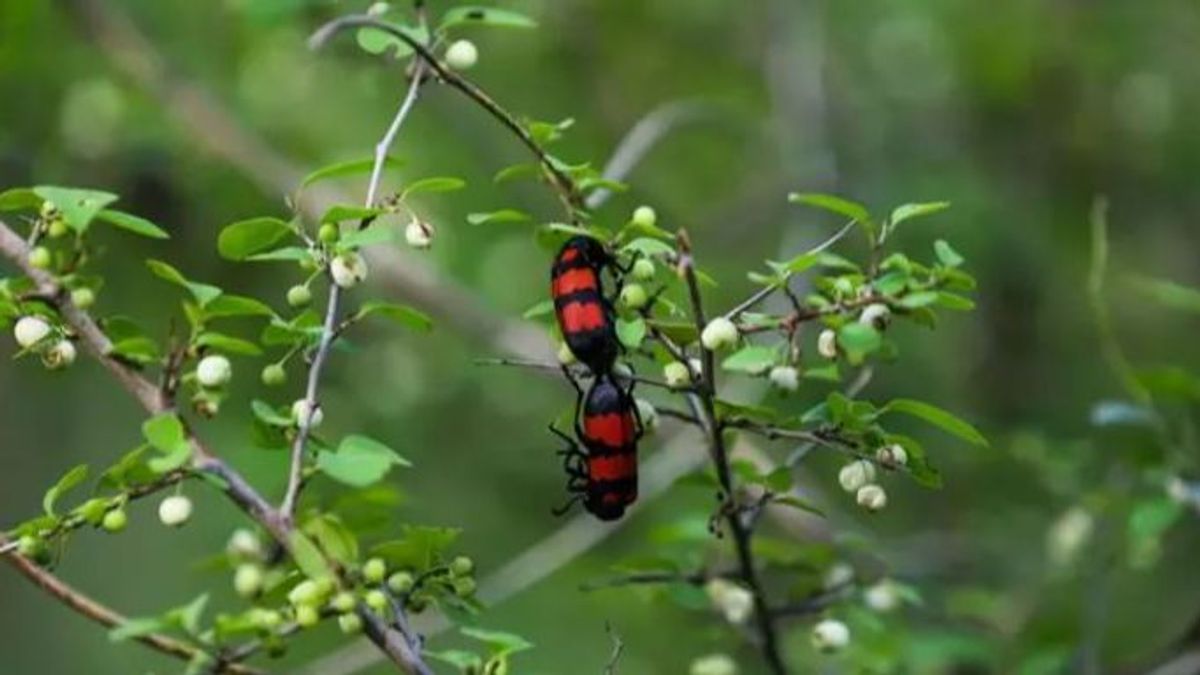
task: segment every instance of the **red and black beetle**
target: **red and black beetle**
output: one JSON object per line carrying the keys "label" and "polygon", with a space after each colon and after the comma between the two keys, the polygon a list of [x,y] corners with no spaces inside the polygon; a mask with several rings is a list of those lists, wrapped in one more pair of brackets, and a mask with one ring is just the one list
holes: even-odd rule
{"label": "red and black beetle", "polygon": [[551,295],[560,330],[568,347],[575,356],[595,373],[604,373],[610,370],[619,350],[612,305],[603,292],[602,272],[607,267],[615,265],[615,261],[598,240],[584,236],[575,236],[568,240],[558,252],[551,269]]}
{"label": "red and black beetle", "polygon": [[637,446],[643,431],[635,400],[631,390],[622,389],[609,373],[596,376],[585,397],[581,389],[575,424],[577,442],[551,425],[550,430],[565,440],[569,446],[561,452],[568,475],[568,491],[574,495],[565,506],[555,511],[559,515],[566,512],[576,501],[581,501],[585,509],[601,520],[609,521],[618,519],[637,498],[638,490]]}

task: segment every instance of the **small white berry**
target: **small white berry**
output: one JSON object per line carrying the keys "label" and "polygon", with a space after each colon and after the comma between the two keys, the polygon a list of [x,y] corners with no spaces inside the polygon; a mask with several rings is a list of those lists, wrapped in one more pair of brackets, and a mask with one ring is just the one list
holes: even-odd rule
{"label": "small white berry", "polygon": [[736,662],[729,656],[725,654],[712,654],[695,659],[691,664],[689,668],[688,675],[737,675],[738,669]]}
{"label": "small white berry", "polygon": [[894,610],[900,603],[900,594],[894,582],[884,579],[867,588],[864,592],[864,601],[869,608],[877,612],[884,613]]}
{"label": "small white berry", "polygon": [[164,499],[159,505],[158,514],[161,522],[165,525],[173,527],[179,527],[186,523],[192,515],[193,505],[190,499],[183,495],[173,495]]}
{"label": "small white berry", "polygon": [[638,414],[641,420],[644,431],[648,434],[654,433],[659,425],[659,414],[653,405],[649,402],[640,398],[635,398]]}
{"label": "small white berry", "polygon": [[715,578],[707,582],[705,590],[714,607],[719,610],[728,622],[732,624],[740,624],[746,621],[753,611],[753,594],[742,586],[722,578]]}
{"label": "small white berry", "polygon": [[631,222],[637,226],[646,227],[651,227],[656,226],[657,216],[655,211],[651,206],[643,205],[636,208],[632,215]]}
{"label": "small white berry", "polygon": [[374,2],[368,7],[367,14],[370,16],[376,17],[384,15],[389,11],[390,7],[389,3],[385,2]]}
{"label": "small white berry", "polygon": [[739,334],[736,325],[729,319],[722,316],[711,320],[701,333],[701,341],[705,348],[715,351],[737,345]]}
{"label": "small white berry", "polygon": [[799,386],[799,373],[796,367],[790,366],[774,366],[769,373],[769,379],[773,386],[782,391],[789,392],[793,392],[797,390]]}
{"label": "small white berry", "polygon": [[873,464],[865,460],[855,460],[843,466],[838,475],[839,484],[847,492],[855,492],[864,486],[874,481],[876,476],[876,471]]}
{"label": "small white berry", "polygon": [[252,560],[264,558],[264,552],[262,544],[258,536],[251,530],[240,528],[233,532],[226,546],[227,554],[235,558]]}
{"label": "small white berry", "polygon": [[365,259],[355,251],[337,256],[330,262],[330,272],[335,284],[342,288],[350,288],[365,280],[368,274],[368,269]]}
{"label": "small white berry", "polygon": [[876,458],[881,465],[891,468],[901,466],[905,466],[907,462],[907,454],[902,445],[896,444],[891,444],[879,448],[876,452]]}
{"label": "small white berry", "polygon": [[208,388],[222,387],[232,378],[232,367],[229,359],[222,355],[207,355],[199,361],[196,370],[196,377],[201,386]]}
{"label": "small white berry", "polygon": [[445,53],[445,59],[448,65],[457,70],[465,70],[474,66],[478,60],[478,51],[475,45],[471,41],[463,39],[453,42],[447,49]]}
{"label": "small white berry", "polygon": [[887,495],[883,488],[876,484],[869,484],[862,487],[857,491],[856,498],[857,503],[864,508],[870,511],[875,512],[882,510],[887,505]]}
{"label": "small white berry", "polygon": [[830,567],[826,573],[824,579],[824,587],[827,589],[833,589],[850,584],[855,579],[855,569],[850,565],[843,562],[839,562]]}
{"label": "small white berry", "polygon": [[849,644],[850,638],[849,628],[843,622],[832,619],[827,619],[818,623],[812,628],[811,641],[816,650],[826,653],[834,653],[843,649]]}
{"label": "small white berry", "polygon": [[31,348],[49,335],[52,329],[49,323],[37,316],[26,316],[19,319],[14,326],[14,336],[19,346],[25,349]]}
{"label": "small white berry", "polygon": [[837,340],[836,332],[832,329],[825,329],[818,335],[817,347],[818,353],[823,357],[827,359],[836,359],[838,355]]}
{"label": "small white berry", "polygon": [[298,424],[302,424],[307,420],[310,429],[314,429],[320,426],[323,421],[323,411],[319,404],[310,405],[307,399],[299,399],[293,403],[292,410],[292,415]]}
{"label": "small white berry", "polygon": [[1090,512],[1079,506],[1073,506],[1056,519],[1047,533],[1047,549],[1050,560],[1057,565],[1066,565],[1071,563],[1091,537],[1095,526],[1094,518]]}
{"label": "small white berry", "polygon": [[423,250],[431,247],[434,230],[431,224],[414,217],[408,224],[405,229],[405,237],[407,244],[413,248]]}
{"label": "small white berry", "polygon": [[234,588],[238,595],[245,598],[250,598],[258,595],[263,587],[264,576],[262,568],[257,563],[243,563],[236,568],[233,582]]}
{"label": "small white berry", "polygon": [[887,325],[890,315],[890,310],[886,305],[879,303],[875,303],[869,305],[864,309],[859,318],[859,323],[873,327],[879,330],[883,330]]}
{"label": "small white berry", "polygon": [[681,362],[675,361],[665,365],[663,368],[663,375],[667,385],[672,388],[680,388],[688,385],[691,381],[691,374],[688,366]]}
{"label": "small white berry", "polygon": [[43,361],[47,368],[54,369],[60,369],[68,367],[75,361],[77,354],[74,344],[68,340],[64,339],[58,341],[47,351],[43,355]]}
{"label": "small white berry", "polygon": [[1170,475],[1164,482],[1164,489],[1168,497],[1173,501],[1180,504],[1189,504],[1192,500],[1192,491],[1187,482],[1178,475]]}

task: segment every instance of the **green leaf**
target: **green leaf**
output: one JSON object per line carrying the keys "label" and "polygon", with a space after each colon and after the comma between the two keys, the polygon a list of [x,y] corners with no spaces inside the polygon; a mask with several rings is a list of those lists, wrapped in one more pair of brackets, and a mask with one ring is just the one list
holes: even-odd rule
{"label": "green leaf", "polygon": [[224,227],[218,237],[218,251],[221,256],[229,260],[240,261],[270,248],[290,234],[292,230],[288,223],[280,219],[272,217],[259,217],[236,222]]}
{"label": "green leaf", "polygon": [[634,350],[638,349],[641,345],[647,333],[646,321],[639,317],[632,320],[626,320],[622,318],[618,318],[616,324],[616,331],[618,338],[623,345],[629,349]]}
{"label": "green leaf", "polygon": [[1131,281],[1132,287],[1143,296],[1167,308],[1200,314],[1200,290],[1186,286],[1167,280],[1145,277],[1133,277]]}
{"label": "green leaf", "polygon": [[556,251],[572,236],[587,236],[597,239],[602,242],[607,242],[610,236],[607,230],[597,227],[583,227],[559,223],[549,223],[538,228],[535,233],[535,239],[539,246],[545,250]]}
{"label": "green leaf", "polygon": [[898,412],[917,417],[938,427],[945,431],[973,444],[985,447],[989,445],[985,437],[971,425],[948,412],[930,404],[912,399],[896,399],[884,406],[880,413],[891,412]]}
{"label": "green leaf", "polygon": [[145,264],[155,276],[188,290],[199,304],[203,307],[221,295],[223,291],[218,287],[188,280],[174,267],[164,262],[153,259],[148,259]]}
{"label": "green leaf", "polygon": [[253,342],[219,333],[209,331],[201,334],[195,340],[196,346],[207,347],[221,352],[251,356],[257,356],[262,354],[262,350]]}
{"label": "green leaf", "polygon": [[537,22],[522,14],[509,10],[479,6],[461,6],[449,10],[443,16],[438,28],[439,32],[453,27],[465,25],[484,25],[496,27],[533,28],[537,26]]}
{"label": "green leaf", "polygon": [[256,399],[251,402],[251,410],[257,419],[270,426],[285,428],[293,426],[294,422],[293,418],[288,415],[281,413],[269,404],[260,400]]}
{"label": "green leaf", "polygon": [[246,261],[276,261],[301,262],[313,259],[312,253],[306,248],[297,246],[288,246],[247,257]]}
{"label": "green leaf", "polygon": [[894,209],[889,220],[889,229],[894,230],[900,223],[913,218],[925,216],[942,211],[950,207],[950,202],[913,203],[901,205]]}
{"label": "green leaf", "polygon": [[354,534],[339,517],[329,514],[322,514],[308,520],[302,528],[330,558],[344,565],[354,564],[359,559],[359,546],[358,541]]}
{"label": "green leaf", "polygon": [[975,303],[968,298],[953,293],[945,292],[938,292],[937,304],[947,309],[958,311],[972,311],[975,307]]}
{"label": "green leaf", "polygon": [[109,631],[108,638],[111,642],[120,642],[125,640],[139,638],[161,630],[167,626],[161,619],[151,617],[145,618],[129,618]]}
{"label": "green leaf", "polygon": [[208,604],[209,596],[205,592],[186,605],[170,610],[166,616],[168,621],[179,626],[187,633],[193,635],[197,634],[201,627],[200,623],[204,610]]}
{"label": "green leaf", "polygon": [[774,365],[778,358],[778,350],[775,346],[749,345],[725,359],[722,363],[723,370],[747,373],[753,375],[758,375],[764,373]]}
{"label": "green leaf", "polygon": [[637,252],[644,256],[651,257],[658,255],[663,255],[668,256],[674,254],[674,247],[658,239],[647,237],[640,237],[634,239],[622,247],[622,251]]}
{"label": "green leaf", "polygon": [[898,304],[905,308],[914,309],[930,305],[938,301],[940,294],[934,291],[921,291],[909,294],[899,299]]}
{"label": "green leaf", "polygon": [[50,516],[55,516],[54,506],[57,500],[64,494],[84,481],[88,474],[88,468],[86,464],[81,464],[74,467],[63,475],[44,495],[42,503],[45,513]]}
{"label": "green leaf", "polygon": [[947,267],[953,268],[959,266],[965,262],[964,258],[953,249],[948,242],[942,239],[937,239],[934,244],[935,253],[940,262]]}
{"label": "green leaf", "polygon": [[248,297],[228,294],[222,294],[205,306],[205,314],[210,317],[259,316],[272,317],[276,314],[269,306],[256,299]]}
{"label": "green leaf", "polygon": [[308,536],[298,530],[293,530],[289,538],[288,547],[297,566],[304,575],[312,579],[329,578],[333,575],[323,554]]}
{"label": "green leaf", "polygon": [[366,436],[352,435],[342,440],[336,452],[323,451],[318,454],[317,468],[331,478],[348,485],[361,488],[374,484],[383,478],[394,465],[411,466],[409,462],[387,446]]}
{"label": "green leaf", "polygon": [[394,238],[394,228],[386,222],[377,221],[366,228],[354,230],[342,236],[337,245],[339,250],[355,250],[366,246],[389,242]]}
{"label": "green leaf", "polygon": [[455,191],[462,189],[466,186],[466,181],[456,177],[429,177],[411,183],[402,191],[405,196],[423,192],[432,193]]}
{"label": "green leaf", "polygon": [[145,421],[142,426],[142,434],[150,445],[161,452],[172,452],[182,445],[187,446],[185,429],[180,419],[173,413],[166,412],[155,416]]}
{"label": "green leaf", "polygon": [[360,221],[367,218],[375,217],[386,212],[382,209],[352,205],[338,204],[327,209],[320,220],[321,224],[334,223],[339,223],[347,221]]}
{"label": "green leaf", "polygon": [[526,650],[531,649],[534,645],[518,635],[504,632],[483,629],[476,627],[462,626],[459,631],[464,635],[483,642],[488,645],[494,657],[499,657]]}
{"label": "green leaf", "polygon": [[0,192],[0,211],[6,211],[29,210],[38,209],[43,201],[31,188],[14,188]]}
{"label": "green leaf", "polygon": [[478,672],[483,666],[483,661],[481,657],[473,653],[464,650],[452,649],[437,651],[428,650],[424,651],[425,655],[452,666],[458,669],[462,672]]}
{"label": "green leaf", "polygon": [[366,317],[372,315],[377,315],[414,330],[425,332],[429,331],[433,325],[433,320],[427,315],[409,306],[378,301],[370,301],[363,304],[358,313],[360,317]]}
{"label": "green leaf", "polygon": [[[357,175],[368,174],[373,170],[375,162],[374,156],[360,159],[338,162],[318,169],[307,175],[303,180],[301,186],[303,188],[319,181],[336,178],[340,178]],[[384,168],[394,168],[402,165],[401,161],[389,156],[384,159]]]}
{"label": "green leaf", "polygon": [[96,214],[96,218],[139,235],[157,239],[169,239],[170,235],[152,222],[138,216],[110,209],[103,209]]}
{"label": "green leaf", "polygon": [[102,486],[117,489],[121,489],[128,485],[146,482],[155,478],[155,474],[148,466],[144,456],[151,450],[149,445],[143,444],[125,454],[101,475],[100,482]]}
{"label": "green leaf", "polygon": [[838,332],[838,344],[845,352],[849,361],[856,365],[862,362],[866,357],[879,349],[882,345],[882,337],[874,327],[856,322],[851,322],[842,326]]}
{"label": "green leaf", "polygon": [[664,321],[652,319],[648,321],[648,325],[659,331],[673,341],[682,346],[693,343],[699,339],[699,331],[694,323],[681,321]]}
{"label": "green leaf", "polygon": [[794,203],[799,203],[815,207],[841,215],[862,223],[870,223],[870,214],[863,205],[836,196],[816,193],[791,193],[788,200]]}
{"label": "green leaf", "polygon": [[554,310],[554,304],[553,300],[543,300],[535,304],[523,312],[522,318],[529,320],[553,314]]}
{"label": "green leaf", "polygon": [[[395,58],[404,58],[410,56],[414,50],[403,40],[381,29],[369,27],[363,27],[357,33],[356,38],[360,47],[369,53],[376,54],[382,54],[391,49]],[[415,27],[399,24],[389,24],[393,28],[408,35],[418,42],[428,45],[429,39],[428,31],[422,27]]]}
{"label": "green leaf", "polygon": [[466,218],[468,223],[472,225],[483,225],[520,222],[527,222],[531,220],[531,216],[523,211],[512,209],[503,209],[494,212],[474,213],[468,214]]}
{"label": "green leaf", "polygon": [[493,182],[500,183],[525,178],[530,178],[537,177],[541,171],[541,165],[534,163],[521,163],[506,167],[497,172],[493,178]]}
{"label": "green leaf", "polygon": [[68,226],[79,234],[84,233],[96,215],[108,205],[117,200],[117,195],[108,192],[51,186],[38,186],[32,189],[41,198],[53,202],[62,214]]}
{"label": "green leaf", "polygon": [[372,549],[371,554],[383,557],[391,566],[419,570],[424,570],[433,565],[435,561],[442,557],[443,552],[454,543],[462,530],[455,528],[403,525],[404,535],[402,539],[390,541],[376,546]]}
{"label": "green leaf", "polygon": [[786,505],[822,518],[826,518],[826,514],[819,508],[807,501],[793,494],[780,494],[771,500],[772,503]]}

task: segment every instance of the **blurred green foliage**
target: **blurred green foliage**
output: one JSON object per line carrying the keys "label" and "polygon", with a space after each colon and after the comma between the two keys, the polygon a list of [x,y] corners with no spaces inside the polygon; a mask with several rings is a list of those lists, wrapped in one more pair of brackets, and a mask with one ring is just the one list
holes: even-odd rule
{"label": "blurred green foliage", "polygon": [[[1196,286],[1200,171],[1200,7],[1187,0],[969,3],[926,0],[906,3],[531,0],[506,4],[539,19],[535,33],[479,33],[480,62],[472,74],[512,110],[540,119],[577,119],[561,146],[570,158],[602,160],[632,123],[661,103],[699,101],[712,113],[673,132],[631,175],[632,190],[613,199],[599,218],[616,225],[639,203],[655,204],[662,223],[688,226],[707,268],[723,281],[712,302],[733,303],[753,288],[739,276],[766,258],[786,259],[829,235],[840,223],[783,199],[792,190],[844,193],[877,209],[909,199],[946,199],[954,209],[899,234],[905,249],[927,251],[946,229],[980,281],[979,310],[931,334],[897,334],[906,360],[880,370],[871,393],[879,402],[909,396],[946,404],[985,431],[992,447],[977,448],[922,434],[944,480],[940,492],[897,484],[886,511],[869,519],[848,511],[833,489],[837,458],[815,455],[808,462],[814,502],[829,508],[838,553],[918,587],[924,601],[882,621],[857,605],[844,611],[862,648],[834,665],[886,672],[902,657],[913,672],[942,672],[953,665],[1021,673],[1144,666],[1168,651],[1196,619],[1194,516],[1154,487],[1174,474],[1196,476],[1194,304],[1147,276]],[[167,257],[193,277],[281,303],[291,281],[214,256],[217,228],[252,215],[285,213],[281,195],[236,170],[185,129],[203,121],[181,118],[113,66],[122,45],[100,49],[83,3],[7,0],[0,10],[0,185],[84,185],[122,194],[121,208],[146,216],[174,234],[166,245],[109,234],[100,309],[120,307],[163,334],[176,295],[166,284],[150,283],[140,259]],[[438,327],[436,337],[380,330],[337,358],[326,398],[340,425],[385,440],[416,464],[419,481],[393,476],[407,496],[396,512],[405,519],[465,528],[461,543],[485,574],[557,526],[547,511],[560,498],[562,479],[543,428],[570,396],[564,384],[522,371],[472,366],[490,348]],[[304,170],[368,154],[404,91],[402,74],[344,44],[314,56],[304,38],[323,19],[358,5],[294,0],[175,3],[112,0],[162,51],[170,76],[191,80]],[[681,490],[637,513],[615,538],[486,616],[485,624],[522,634],[537,647],[516,657],[519,672],[600,672],[611,650],[607,621],[626,641],[620,672],[682,672],[697,655],[726,650],[754,673],[758,657],[706,614],[686,589],[578,591],[579,583],[605,575],[615,562],[696,529],[678,516],[710,505],[711,495]],[[520,223],[469,226],[465,215],[511,206],[548,214],[555,203],[538,189],[493,184],[491,175],[525,156],[491,121],[445,90],[425,96],[395,147],[405,176],[460,175],[471,189],[421,202],[439,234],[432,258],[499,312],[516,316],[545,292],[547,257]],[[5,525],[37,510],[44,489],[69,467],[137,445],[140,414],[90,362],[81,367],[49,377],[31,360],[0,365],[0,511]],[[75,538],[60,573],[134,616],[185,603],[212,585],[233,592],[223,573],[191,562],[222,547],[238,515],[214,495],[193,489],[198,509],[186,533],[158,528],[150,505],[135,505],[121,540],[86,533]],[[111,647],[104,635],[7,572],[0,574],[0,644],[7,672],[160,672],[177,666],[135,647]],[[283,457],[250,448],[242,425],[216,423],[207,436],[272,495],[282,489]],[[1087,283],[1093,248],[1088,211],[1097,193],[1109,198],[1108,267],[1100,294],[1110,313],[1109,342],[1097,328]],[[1149,383],[1169,433],[1137,423],[1147,408],[1109,368],[1113,339]],[[341,641],[330,629],[287,659],[299,663]],[[810,659],[806,627],[798,623],[787,639],[799,658]],[[235,357],[238,376],[256,373],[264,361]]]}

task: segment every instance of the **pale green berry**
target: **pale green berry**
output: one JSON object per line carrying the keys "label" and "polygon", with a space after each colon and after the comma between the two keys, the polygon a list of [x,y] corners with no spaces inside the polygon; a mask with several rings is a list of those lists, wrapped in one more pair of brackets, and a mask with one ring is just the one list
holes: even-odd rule
{"label": "pale green berry", "polygon": [[445,61],[452,68],[459,70],[465,70],[474,66],[478,60],[478,51],[475,45],[469,40],[457,40],[448,47],[445,53]]}
{"label": "pale green berry", "polygon": [[826,653],[835,653],[845,648],[850,643],[850,632],[845,623],[832,619],[826,619],[816,624],[812,630],[811,641],[814,647],[819,651]]}
{"label": "pale green berry", "polygon": [[292,410],[293,419],[299,424],[304,423],[306,420],[310,429],[314,429],[320,426],[323,421],[324,416],[322,408],[317,404],[311,404],[305,399],[299,399],[293,403]]}
{"label": "pale green berry", "polygon": [[96,296],[93,290],[85,287],[72,290],[70,297],[73,304],[81,309],[88,309],[94,304]]}
{"label": "pale green berry", "polygon": [[673,388],[678,388],[683,387],[689,384],[691,380],[691,374],[687,365],[681,362],[675,361],[665,365],[663,369],[663,375],[667,385]]}
{"label": "pale green berry", "polygon": [[114,509],[105,513],[101,521],[101,527],[106,531],[112,533],[116,533],[125,529],[128,523],[128,517],[126,513],[123,509]]}
{"label": "pale green berry", "polygon": [[48,368],[53,370],[65,368],[71,365],[75,360],[77,355],[77,351],[73,343],[69,340],[63,339],[55,343],[50,349],[43,353],[42,358],[44,365]]}
{"label": "pale green berry", "polygon": [[52,200],[44,200],[40,206],[39,213],[42,218],[49,219],[54,218],[60,214],[57,206]]}
{"label": "pale green berry", "polygon": [[48,222],[47,229],[47,233],[49,237],[57,239],[69,234],[69,228],[65,220],[60,218],[56,218]]}
{"label": "pale green berry", "polygon": [[362,568],[362,574],[364,579],[369,583],[375,584],[383,582],[387,575],[386,565],[383,559],[379,558],[371,558],[365,562]]}
{"label": "pale green berry", "polygon": [[628,284],[622,288],[620,295],[620,301],[623,306],[633,310],[644,308],[648,301],[648,296],[643,286],[639,284]]}
{"label": "pale green berry", "polygon": [[860,488],[856,494],[856,500],[858,504],[869,511],[874,512],[882,510],[887,505],[887,494],[881,486],[874,484],[869,484]]}
{"label": "pale green berry", "polygon": [[318,237],[323,243],[331,244],[335,242],[339,239],[340,233],[339,228],[335,225],[331,223],[327,223],[320,226],[318,233]]}
{"label": "pale green berry", "polygon": [[365,259],[355,251],[336,256],[330,263],[329,272],[335,284],[340,287],[346,289],[351,288],[364,281],[368,275],[368,268]]}
{"label": "pale green berry", "polygon": [[233,583],[236,593],[245,598],[250,598],[259,594],[263,588],[264,578],[263,569],[256,563],[245,563],[238,566],[235,571]]}
{"label": "pale green berry", "polygon": [[392,574],[387,580],[387,585],[394,593],[403,594],[409,592],[414,586],[415,580],[411,573],[402,571]]}
{"label": "pale green berry", "polygon": [[468,597],[474,594],[477,587],[475,580],[470,577],[461,577],[453,580],[452,583],[455,593],[460,597]]}
{"label": "pale green berry", "polygon": [[633,264],[631,271],[632,278],[642,281],[647,281],[654,278],[656,270],[654,263],[650,260],[645,258],[639,258]]}
{"label": "pale green berry", "polygon": [[377,613],[382,613],[387,609],[389,602],[387,595],[383,592],[377,589],[372,589],[365,594],[364,599],[365,604]]}
{"label": "pale green berry", "polygon": [[158,513],[161,522],[165,525],[172,527],[179,527],[183,525],[190,519],[193,509],[193,505],[190,499],[183,495],[173,495],[166,498],[160,503]]}
{"label": "pale green berry", "polygon": [[839,483],[846,492],[854,493],[864,486],[873,482],[876,477],[875,467],[871,462],[864,460],[855,460],[843,466],[839,472],[838,477]]}
{"label": "pale green berry", "polygon": [[283,621],[282,615],[279,611],[271,609],[259,609],[254,615],[254,622],[259,628],[270,631],[275,629],[282,625]]}
{"label": "pale green berry", "polygon": [[734,322],[725,317],[718,317],[713,319],[706,325],[701,334],[701,341],[705,348],[714,351],[735,346],[739,338],[739,331]]}
{"label": "pale green berry", "polygon": [[300,605],[295,607],[294,611],[296,624],[303,628],[310,628],[318,624],[320,620],[320,614],[316,607],[309,605]]}
{"label": "pale green berry", "polygon": [[227,357],[217,354],[212,354],[201,359],[196,368],[196,378],[200,385],[206,388],[215,388],[220,387],[228,383],[232,376],[232,365]]}
{"label": "pale green berry", "polygon": [[287,379],[287,374],[285,368],[279,364],[270,364],[262,369],[261,374],[261,380],[264,385],[269,386],[279,386],[285,383]]}
{"label": "pale green berry", "polygon": [[331,608],[337,612],[342,613],[353,611],[356,604],[355,596],[349,592],[344,591],[335,595],[330,602]]}
{"label": "pale green berry", "polygon": [[35,559],[39,558],[44,550],[43,543],[40,538],[30,535],[25,535],[19,538],[17,546],[17,550],[20,555],[27,558]]}
{"label": "pale green berry", "polygon": [[357,634],[362,630],[363,626],[362,620],[357,614],[351,613],[343,614],[338,617],[338,624],[343,633],[348,634]]}
{"label": "pale green berry", "polygon": [[290,590],[287,597],[290,603],[297,607],[302,606],[311,606],[319,604],[321,595],[316,582],[310,579],[305,579]]}
{"label": "pale green berry", "polygon": [[457,576],[466,576],[471,574],[474,569],[474,563],[472,559],[466,556],[457,556],[450,564],[450,570],[452,575]]}
{"label": "pale green berry", "polygon": [[294,285],[287,291],[287,301],[290,306],[298,308],[306,306],[312,301],[312,294],[308,287],[304,285]]}
{"label": "pale green berry", "polygon": [[29,252],[28,261],[31,266],[37,269],[45,269],[49,268],[52,262],[52,256],[50,251],[44,247],[39,246],[34,248]]}
{"label": "pale green berry", "polygon": [[655,226],[657,221],[657,215],[654,209],[649,206],[643,205],[636,208],[632,216],[631,221],[634,225],[647,228]]}
{"label": "pale green berry", "polygon": [[24,316],[19,319],[14,326],[14,337],[19,346],[24,349],[29,349],[50,335],[52,328],[48,322],[37,316]]}

